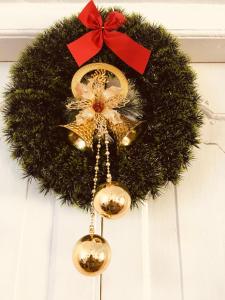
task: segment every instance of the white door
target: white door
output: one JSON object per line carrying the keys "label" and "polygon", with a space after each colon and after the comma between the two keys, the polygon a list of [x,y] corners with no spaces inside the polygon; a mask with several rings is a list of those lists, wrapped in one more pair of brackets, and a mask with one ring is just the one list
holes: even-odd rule
{"label": "white door", "polygon": [[[199,91],[202,96],[202,109],[205,115],[200,148],[194,150],[195,157],[178,186],[168,185],[164,190],[161,197],[154,201],[150,199],[142,208],[134,210],[123,218],[115,221],[107,221],[97,220],[97,232],[102,232],[111,245],[112,251],[112,261],[104,275],[93,279],[82,276],[74,269],[71,259],[71,251],[76,240],[87,233],[89,222],[89,215],[79,210],[62,206],[53,194],[46,197],[38,192],[38,185],[34,180],[31,184],[22,179],[23,175],[16,162],[12,160],[1,129],[0,135],[0,300],[63,300],[67,299],[94,300],[225,300],[225,108],[224,93],[225,71],[225,37],[222,25],[225,10],[224,6],[177,5],[173,4],[166,6],[145,4],[149,11],[148,15],[164,24],[178,35],[184,49],[192,56],[192,65],[198,76]],[[46,4],[17,4],[14,8],[8,4],[0,7],[3,15],[0,19],[0,103],[3,104],[3,90],[8,81],[9,69],[19,52],[33,37],[39,29],[43,28],[62,15],[69,15],[77,9],[77,4]],[[125,7],[131,10],[137,10],[138,5],[134,4]],[[6,23],[5,16],[10,12],[12,19]],[[191,24],[187,12],[193,12]],[[172,14],[181,16],[177,20]],[[210,15],[214,17],[213,22],[209,20]],[[2,129],[3,124],[1,115],[0,124]],[[202,16],[201,22],[197,19]]]}

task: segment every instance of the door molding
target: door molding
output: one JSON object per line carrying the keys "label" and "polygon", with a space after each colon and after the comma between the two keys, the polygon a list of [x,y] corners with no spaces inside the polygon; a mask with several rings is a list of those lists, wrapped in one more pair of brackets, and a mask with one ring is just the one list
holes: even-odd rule
{"label": "door molding", "polygon": [[[171,4],[142,2],[142,4],[121,2],[115,5],[123,8],[130,12],[139,12],[149,21],[157,24],[161,24],[172,33],[176,35],[180,42],[182,50],[188,54],[192,62],[225,62],[225,5],[199,4]],[[83,8],[84,4],[80,3],[4,3],[0,4],[0,61],[13,61],[17,59],[20,52],[41,32],[58,20],[77,13]],[[99,3],[100,6],[107,7],[112,6],[112,3]]]}

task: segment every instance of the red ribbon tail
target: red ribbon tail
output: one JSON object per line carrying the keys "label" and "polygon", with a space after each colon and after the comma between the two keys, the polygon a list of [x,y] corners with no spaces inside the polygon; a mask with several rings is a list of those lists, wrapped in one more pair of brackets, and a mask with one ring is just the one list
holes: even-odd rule
{"label": "red ribbon tail", "polygon": [[103,44],[102,31],[103,30],[92,30],[74,41],[68,44],[67,45],[67,46],[78,65],[79,66],[80,66],[97,54],[101,49]]}
{"label": "red ribbon tail", "polygon": [[105,30],[103,34],[105,44],[123,61],[138,72],[142,74],[144,73],[145,69],[150,57],[151,53],[152,52],[136,42],[127,35],[123,33],[116,31],[107,31]]}

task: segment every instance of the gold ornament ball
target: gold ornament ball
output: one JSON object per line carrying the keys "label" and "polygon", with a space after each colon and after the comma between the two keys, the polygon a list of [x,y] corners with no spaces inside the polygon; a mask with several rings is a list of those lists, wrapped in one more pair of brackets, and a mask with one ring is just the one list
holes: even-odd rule
{"label": "gold ornament ball", "polygon": [[111,257],[111,250],[109,245],[107,241],[102,237],[98,235],[87,235],[78,240],[74,248],[72,256],[73,262],[78,271],[84,275],[91,276],[95,276],[103,273],[109,264]]}
{"label": "gold ornament ball", "polygon": [[125,214],[129,210],[131,203],[131,198],[129,194],[125,188],[120,184],[117,182],[113,182],[109,183],[106,183],[100,186],[99,189],[95,195],[94,200],[94,207],[97,212],[104,217],[111,219],[115,219],[119,218]]}

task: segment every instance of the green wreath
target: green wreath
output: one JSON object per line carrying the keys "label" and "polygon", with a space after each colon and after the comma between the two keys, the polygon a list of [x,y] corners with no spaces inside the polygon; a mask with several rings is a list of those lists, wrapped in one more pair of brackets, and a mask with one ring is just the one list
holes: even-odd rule
{"label": "green wreath", "polygon": [[[11,82],[5,94],[5,103],[4,114],[6,127],[5,131],[7,138],[10,143],[13,157],[17,159],[22,167],[26,176],[38,179],[42,191],[47,192],[52,189],[57,193],[64,203],[75,204],[82,208],[89,208],[95,160],[95,154],[91,151],[82,152],[72,146],[68,141],[67,133],[64,128],[57,127],[61,124],[66,124],[68,120],[65,105],[66,101],[72,95],[70,87],[71,78],[78,68],[66,46],[70,42],[86,33],[86,29],[75,16],[57,23],[36,38],[33,44],[26,49],[11,71]],[[149,191],[154,198],[158,195],[162,187],[169,181],[177,183],[181,173],[187,166],[192,156],[192,146],[198,146],[198,130],[202,122],[202,117],[198,107],[199,96],[196,90],[195,76],[190,67],[188,58],[180,51],[176,39],[163,28],[146,22],[141,16],[136,14],[128,15],[123,12],[126,16],[126,23],[120,30],[145,47],[152,50],[152,54],[144,75],[141,75],[122,62],[117,56],[104,46],[100,53],[88,62],[104,62],[114,65],[124,72],[127,78],[133,82],[143,101],[144,119],[147,125],[144,133],[138,140],[128,147],[124,147],[118,152],[114,144],[110,145],[111,161],[112,159],[111,172],[114,179],[128,187],[132,200],[132,205],[138,205],[145,197]],[[102,167],[99,174],[100,182],[104,182],[105,176]],[[103,18],[113,9],[104,10],[101,11]]]}

